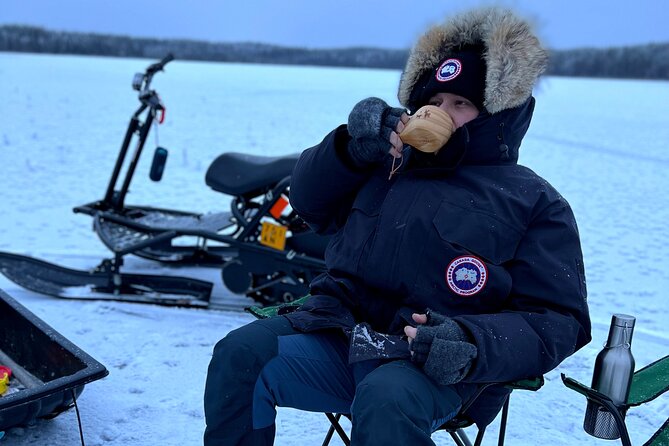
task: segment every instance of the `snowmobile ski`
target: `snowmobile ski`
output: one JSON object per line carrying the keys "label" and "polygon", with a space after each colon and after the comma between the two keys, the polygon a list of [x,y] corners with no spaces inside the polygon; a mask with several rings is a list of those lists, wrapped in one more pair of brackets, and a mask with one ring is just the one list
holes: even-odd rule
{"label": "snowmobile ski", "polygon": [[208,308],[213,283],[191,278],[164,275],[132,274],[119,273],[117,262],[109,259],[104,261],[96,268],[90,271],[84,271],[67,268],[26,256],[3,252],[0,252],[0,272],[13,282],[25,288],[38,293],[66,299],[95,300],[110,300],[163,305]]}

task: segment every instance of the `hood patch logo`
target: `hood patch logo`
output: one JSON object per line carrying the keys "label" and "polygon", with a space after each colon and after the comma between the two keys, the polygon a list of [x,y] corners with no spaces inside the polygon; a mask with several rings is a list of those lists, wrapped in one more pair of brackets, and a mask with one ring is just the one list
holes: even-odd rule
{"label": "hood patch logo", "polygon": [[485,265],[479,258],[472,256],[461,256],[450,262],[446,269],[446,281],[450,289],[455,293],[461,296],[471,296],[476,294],[484,288],[488,278],[488,273]]}
{"label": "hood patch logo", "polygon": [[462,69],[462,65],[459,59],[448,59],[443,62],[437,70],[436,75],[436,79],[441,82],[445,82],[450,81],[454,79],[461,73]]}

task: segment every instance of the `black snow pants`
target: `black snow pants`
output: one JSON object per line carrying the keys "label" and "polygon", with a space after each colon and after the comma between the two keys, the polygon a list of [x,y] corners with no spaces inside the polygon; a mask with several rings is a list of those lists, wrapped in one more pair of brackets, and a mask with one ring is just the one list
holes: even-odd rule
{"label": "black snow pants", "polygon": [[434,445],[430,436],[436,427],[457,414],[462,402],[460,395],[450,386],[439,386],[409,361],[396,361],[372,364],[368,361],[352,365],[348,365],[348,342],[343,333],[332,331],[305,333],[294,330],[287,318],[279,317],[256,321],[231,332],[215,346],[208,372],[204,398],[206,424],[204,446],[261,446],[274,444],[276,407],[290,407],[308,411],[350,414],[352,420],[351,445]]}

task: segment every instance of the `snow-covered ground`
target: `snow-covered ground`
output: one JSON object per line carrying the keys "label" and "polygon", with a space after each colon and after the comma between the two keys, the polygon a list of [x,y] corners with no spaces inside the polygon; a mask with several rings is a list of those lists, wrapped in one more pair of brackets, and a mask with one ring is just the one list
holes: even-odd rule
{"label": "snow-covered ground", "polygon": [[[521,160],[556,186],[573,206],[582,236],[593,328],[593,342],[546,376],[546,385],[539,393],[517,392],[513,395],[507,437],[509,445],[536,445],[606,444],[582,432],[585,399],[561,384],[561,371],[589,385],[595,357],[605,340],[612,312],[637,316],[633,348],[638,368],[669,352],[668,316],[669,188],[669,86],[668,82],[547,78],[538,86],[535,118],[521,150]],[[102,198],[123,133],[137,100],[130,83],[134,72],[143,70],[152,60],[0,53],[0,250],[26,254],[77,268],[91,268],[109,253],[93,234],[89,217],[72,214],[71,207]],[[159,144],[171,150],[163,182],[151,183],[148,178],[149,155],[140,165],[127,202],[202,212],[225,210],[230,200],[203,184],[207,165],[222,151],[236,151],[261,155],[293,154],[318,142],[330,129],[344,121],[353,104],[367,96],[379,96],[394,104],[399,71],[271,66],[174,61],[153,82],[167,106],[166,123],[160,127]],[[86,445],[200,445],[203,426],[202,396],[207,365],[215,342],[229,331],[253,319],[247,314],[107,302],[62,301],[26,291],[0,276],[0,287],[109,369],[109,377],[87,385],[79,401]],[[0,445],[75,445],[80,443],[74,411],[30,427],[10,429]],[[276,445],[319,445],[328,424],[323,415],[279,409]],[[627,417],[633,443],[642,444],[669,415],[669,399],[665,396],[645,407],[632,409]],[[190,270],[216,283],[214,298],[244,302],[224,291],[216,271]],[[181,275],[144,260],[128,258],[127,268]],[[484,444],[493,444],[498,424],[495,420]],[[445,433],[434,435],[437,444],[451,444]],[[147,153],[157,141],[151,136]]]}

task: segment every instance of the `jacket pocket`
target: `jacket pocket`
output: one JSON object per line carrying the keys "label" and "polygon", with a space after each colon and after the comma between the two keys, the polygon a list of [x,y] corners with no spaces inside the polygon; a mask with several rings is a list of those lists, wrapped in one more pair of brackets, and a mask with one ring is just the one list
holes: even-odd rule
{"label": "jacket pocket", "polygon": [[[419,267],[414,287],[414,299],[419,307],[428,307],[438,312],[449,315],[466,314],[477,314],[498,311],[506,304],[512,284],[512,279],[506,268],[505,263],[513,259],[522,236],[521,231],[506,223],[496,216],[463,203],[456,203],[457,197],[443,200],[431,218],[431,231],[426,248],[418,261]],[[463,277],[458,271],[466,271],[472,275]]]}
{"label": "jacket pocket", "polygon": [[368,252],[375,232],[383,199],[381,194],[375,192],[375,188],[364,187],[359,192],[353,204],[344,226],[334,237],[326,253],[326,259],[331,270],[336,270],[346,272],[350,274],[357,274],[361,260]]}
{"label": "jacket pocket", "polygon": [[433,220],[433,224],[440,238],[453,245],[459,246],[492,264],[499,265],[513,258],[522,236],[522,230],[507,223],[499,217],[481,210],[463,206],[450,200],[443,200]]}

